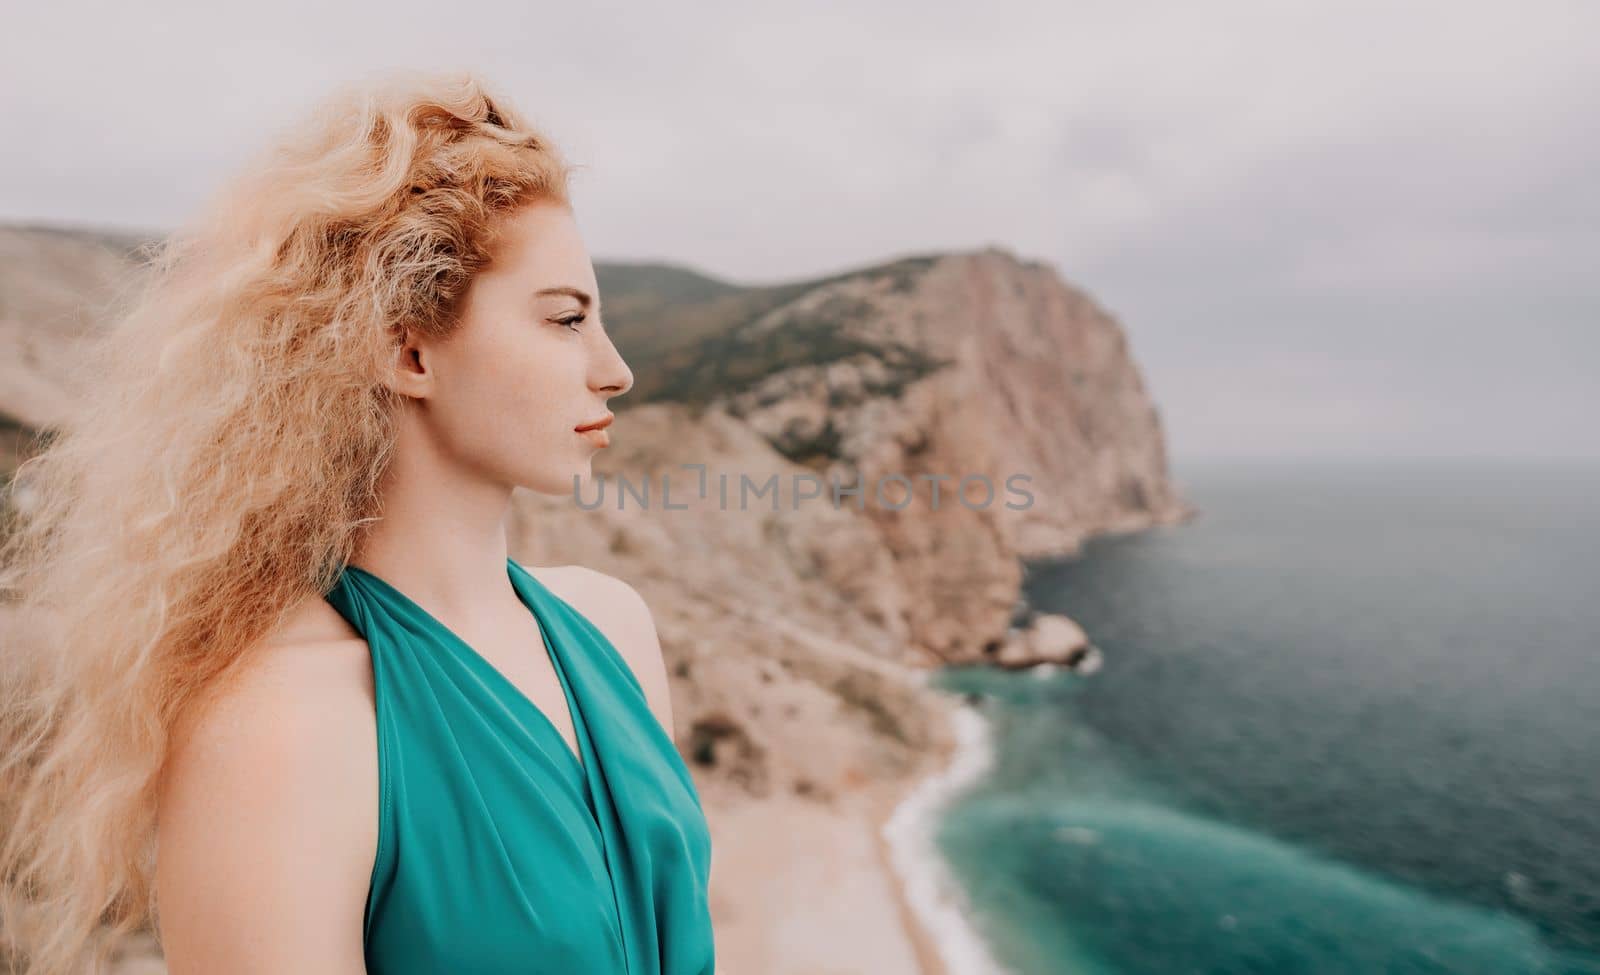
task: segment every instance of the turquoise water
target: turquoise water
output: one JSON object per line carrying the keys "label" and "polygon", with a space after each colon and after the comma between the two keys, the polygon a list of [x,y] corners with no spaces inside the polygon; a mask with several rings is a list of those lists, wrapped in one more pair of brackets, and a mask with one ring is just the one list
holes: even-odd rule
{"label": "turquoise water", "polygon": [[1179,471],[1187,494],[1204,512],[1190,524],[1091,542],[1081,558],[1031,566],[1026,590],[1036,606],[1073,615],[1106,655],[1098,674],[1049,676],[951,669],[938,677],[944,689],[968,693],[991,722],[997,758],[990,776],[944,815],[937,841],[971,896],[978,926],[1001,961],[1018,973],[1600,973],[1600,477],[1600,470],[1429,465],[1351,467],[1288,465]]}

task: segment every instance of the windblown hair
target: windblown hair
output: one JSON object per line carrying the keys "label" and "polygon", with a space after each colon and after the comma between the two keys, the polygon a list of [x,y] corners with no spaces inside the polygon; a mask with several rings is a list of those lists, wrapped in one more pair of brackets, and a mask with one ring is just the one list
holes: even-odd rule
{"label": "windblown hair", "polygon": [[379,485],[392,454],[400,396],[385,384],[405,329],[441,338],[456,328],[462,295],[487,265],[505,215],[527,202],[569,202],[567,181],[575,167],[475,76],[406,73],[346,86],[270,147],[192,221],[148,251],[138,288],[89,349],[73,386],[81,395],[44,447],[20,466],[7,492],[17,512],[0,552],[0,594],[7,599],[0,715],[0,932],[20,947],[30,974],[98,970],[124,935],[156,927],[154,805],[174,725],[306,598],[327,593],[379,511]]}

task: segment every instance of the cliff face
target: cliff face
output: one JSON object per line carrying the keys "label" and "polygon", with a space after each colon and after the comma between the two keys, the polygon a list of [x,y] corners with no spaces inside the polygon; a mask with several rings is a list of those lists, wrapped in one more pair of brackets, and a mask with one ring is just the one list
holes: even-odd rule
{"label": "cliff face", "polygon": [[[860,507],[890,558],[900,614],[880,620],[915,656],[965,662],[994,653],[1011,617],[1020,582],[1019,559],[1072,553],[1089,534],[1177,520],[1187,511],[1169,486],[1160,420],[1116,321],[1047,267],[992,250],[911,260],[826,280],[772,302],[752,319],[636,367],[655,374],[643,390],[651,398],[713,404],[747,423],[778,452],[817,476],[825,492],[840,486],[840,504]],[[888,605],[880,591],[868,612]]]}

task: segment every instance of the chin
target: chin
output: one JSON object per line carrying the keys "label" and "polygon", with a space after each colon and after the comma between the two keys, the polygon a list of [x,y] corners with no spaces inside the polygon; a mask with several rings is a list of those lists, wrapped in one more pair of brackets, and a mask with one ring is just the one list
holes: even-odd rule
{"label": "chin", "polygon": [[547,469],[529,473],[518,482],[524,487],[537,493],[556,496],[571,496],[574,491],[574,479],[578,481],[577,489],[592,499],[596,486],[592,483],[595,479],[591,461],[585,458],[564,469],[555,470]]}

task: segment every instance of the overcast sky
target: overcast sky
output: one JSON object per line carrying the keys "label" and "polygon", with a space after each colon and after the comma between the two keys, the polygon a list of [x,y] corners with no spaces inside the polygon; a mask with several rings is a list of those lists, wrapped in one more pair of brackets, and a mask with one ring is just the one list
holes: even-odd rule
{"label": "overcast sky", "polygon": [[1166,422],[1174,458],[1400,456],[1600,457],[1600,2],[1287,3],[931,3],[455,3],[264,2],[245,12],[214,3],[10,4],[0,36],[0,218],[165,230],[191,211],[267,137],[336,83],[395,67],[478,70],[585,167],[575,188],[579,218],[596,259],[667,259],[739,282],[777,281],[874,263],[907,253],[998,245],[1054,266],[1122,321]]}

